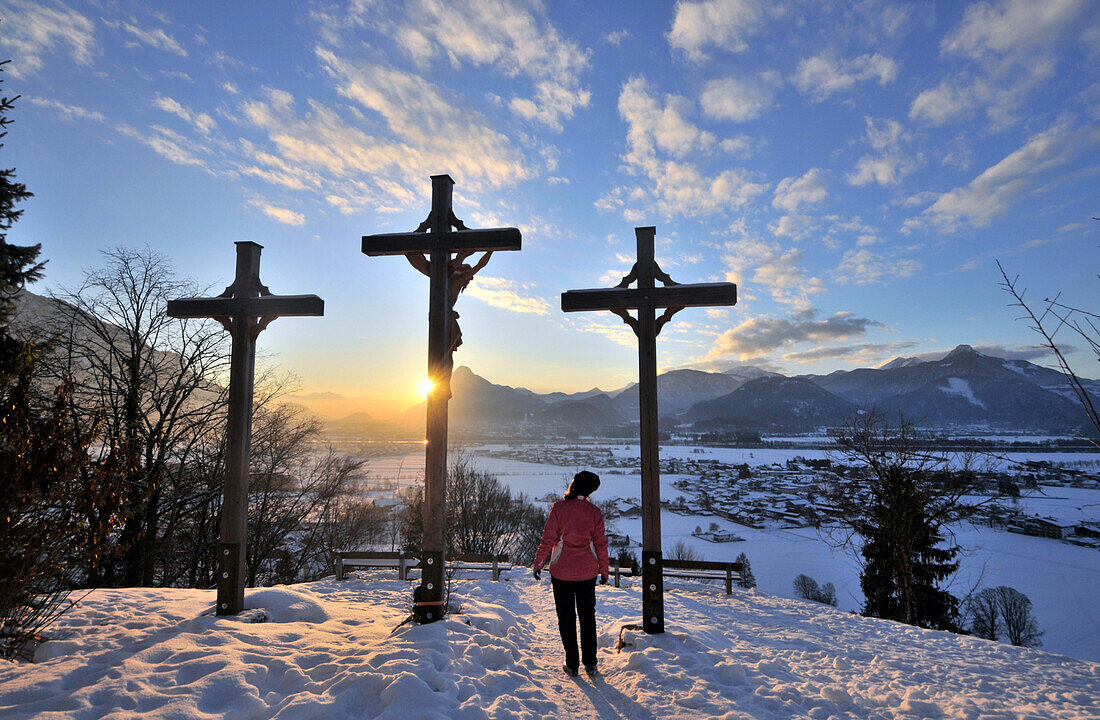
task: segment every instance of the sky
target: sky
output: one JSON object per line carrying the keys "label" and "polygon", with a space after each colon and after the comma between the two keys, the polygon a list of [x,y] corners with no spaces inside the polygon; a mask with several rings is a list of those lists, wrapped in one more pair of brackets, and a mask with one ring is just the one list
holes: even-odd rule
{"label": "sky", "polygon": [[[519,227],[523,250],[496,253],[456,304],[465,341],[454,360],[494,382],[545,392],[619,388],[637,379],[636,338],[611,312],[562,313],[561,291],[615,285],[632,268],[638,226],[656,226],[656,261],[678,283],[735,281],[739,297],[736,307],[686,309],[664,328],[658,341],[659,367],[720,371],[745,363],[795,375],[876,366],[899,356],[935,356],[965,342],[985,352],[1050,364],[1002,287],[998,260],[1035,302],[1059,294],[1064,303],[1097,310],[1100,180],[1100,3],[1077,0],[954,2],[702,0],[667,3],[496,0],[221,3],[0,0],[0,35],[5,95],[20,94],[0,158],[34,194],[7,241],[42,244],[47,270],[34,292],[74,286],[111,246],[147,247],[170,258],[178,273],[219,291],[232,280],[236,240],[263,244],[261,278],[275,294],[318,293],[326,302],[325,318],[279,318],[259,337],[262,355],[298,376],[302,393],[333,392],[354,399],[353,407],[384,417],[416,402],[426,365],[428,281],[400,257],[366,257],[359,248],[365,234],[412,231],[430,210],[430,175],[453,177],[455,214],[470,227]],[[1096,359],[1063,331],[1071,362],[1086,376],[1100,377]]]}

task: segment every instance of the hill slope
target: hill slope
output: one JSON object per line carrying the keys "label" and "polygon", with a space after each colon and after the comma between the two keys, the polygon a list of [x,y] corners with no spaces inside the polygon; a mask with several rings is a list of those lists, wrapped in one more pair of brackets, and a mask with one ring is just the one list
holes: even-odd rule
{"label": "hill slope", "polygon": [[628,646],[617,654],[612,647],[623,624],[637,622],[641,593],[636,589],[598,588],[597,603],[601,675],[593,679],[564,677],[550,585],[523,577],[507,582],[456,579],[453,594],[462,611],[433,626],[395,628],[407,612],[409,585],[386,576],[249,590],[245,606],[264,609],[267,623],[210,617],[214,591],[159,589],[97,590],[62,618],[54,632],[61,638],[42,646],[38,665],[0,665],[0,715],[9,720],[140,716],[148,719],[226,717],[273,718],[463,718],[755,718],[765,720],[794,717],[893,718],[1095,718],[1100,690],[1100,664],[851,615],[824,606],[741,591],[728,598],[717,588],[697,585],[665,594],[667,632],[657,637],[627,633]]}

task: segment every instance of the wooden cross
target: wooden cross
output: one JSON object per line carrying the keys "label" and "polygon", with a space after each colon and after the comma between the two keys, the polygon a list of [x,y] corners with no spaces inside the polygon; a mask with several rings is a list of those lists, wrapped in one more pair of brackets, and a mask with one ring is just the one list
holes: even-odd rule
{"label": "wooden cross", "polygon": [[[432,176],[432,208],[427,218],[414,232],[362,236],[362,252],[369,256],[406,255],[415,267],[429,276],[428,377],[432,384],[426,403],[426,442],[421,584],[414,596],[414,615],[419,622],[433,622],[443,617],[445,542],[444,534],[448,412],[453,351],[461,341],[454,305],[458,295],[487,261],[490,253],[497,250],[521,250],[521,233],[517,228],[469,229],[456,217],[452,208],[453,179],[448,175]],[[487,253],[473,268],[462,262],[475,252]]]}
{"label": "wooden cross", "polygon": [[227,430],[227,450],[217,569],[217,615],[234,615],[243,610],[246,573],[246,546],[249,469],[256,338],[278,316],[323,316],[324,301],[316,295],[274,296],[258,279],[261,245],[247,241],[236,243],[236,272],[234,282],[218,297],[176,299],[168,302],[167,315],[177,318],[215,318],[230,332],[232,341]]}
{"label": "wooden cross", "polygon": [[[677,284],[654,261],[654,227],[637,227],[636,231],[638,259],[630,272],[615,288],[571,290],[561,294],[562,311],[608,310],[619,316],[632,328],[639,340],[639,377],[643,591],[643,628],[648,633],[664,632],[663,585],[663,557],[661,541],[660,510],[656,336],[673,315],[684,307],[730,305],[736,304],[736,285],[732,283]],[[656,318],[656,308],[664,308],[662,315]],[[631,309],[638,311],[636,319],[628,313]],[[655,280],[660,280],[664,287],[655,287]],[[629,287],[632,282],[638,283],[636,288]]]}

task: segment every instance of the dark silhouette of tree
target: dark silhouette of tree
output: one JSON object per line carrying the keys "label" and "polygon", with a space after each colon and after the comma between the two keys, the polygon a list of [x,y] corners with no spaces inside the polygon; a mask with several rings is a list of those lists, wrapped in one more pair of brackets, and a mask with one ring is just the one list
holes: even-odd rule
{"label": "dark silhouette of tree", "polygon": [[[15,310],[15,298],[27,283],[41,279],[45,263],[37,261],[41,248],[39,244],[31,246],[18,246],[7,243],[7,232],[23,213],[18,204],[33,196],[22,183],[16,182],[14,168],[0,169],[0,388],[6,388],[19,374],[22,368],[30,361],[31,349],[24,341],[15,338],[9,333],[10,322]],[[7,115],[14,107],[14,103],[20,96],[9,97],[0,95],[0,140],[7,135],[7,128],[13,121]],[[0,73],[2,73],[9,60],[0,62]],[[0,142],[0,150],[5,146]]]}
{"label": "dark silhouette of tree", "polygon": [[741,576],[736,584],[743,589],[751,589],[757,587],[757,582],[751,568],[750,560],[743,551],[736,558],[734,562],[741,563],[743,568]]}
{"label": "dark silhouette of tree", "polygon": [[965,607],[965,615],[972,635],[991,640],[997,640],[1001,633],[1000,615],[996,595],[992,589],[986,589],[971,596],[967,601]]}
{"label": "dark silhouette of tree", "polygon": [[975,594],[967,601],[966,614],[969,621],[971,633],[979,637],[994,640],[1004,639],[1013,645],[1024,647],[1037,647],[1042,644],[1040,639],[1043,634],[1032,611],[1032,603],[1026,595],[1013,588],[1006,586],[999,586],[992,588],[986,588]]}
{"label": "dark silhouette of tree", "polygon": [[894,425],[875,412],[856,415],[835,439],[846,464],[854,466],[850,474],[825,481],[820,493],[848,531],[838,542],[857,545],[862,559],[861,585],[865,598],[863,614],[933,629],[957,630],[958,600],[941,586],[957,570],[959,547],[949,542],[951,524],[976,512],[981,503],[964,502],[963,497],[984,488],[974,468],[974,455],[935,453],[931,439],[921,434],[903,417]]}
{"label": "dark silhouette of tree", "polygon": [[816,580],[804,574],[799,574],[795,579],[793,583],[795,594],[801,598],[833,606],[837,606],[837,601],[835,588],[832,583],[827,583],[823,586],[819,586]]}

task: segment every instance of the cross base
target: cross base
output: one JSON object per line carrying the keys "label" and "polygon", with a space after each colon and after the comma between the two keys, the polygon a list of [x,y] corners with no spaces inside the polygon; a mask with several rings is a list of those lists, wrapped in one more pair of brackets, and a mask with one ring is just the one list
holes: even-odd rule
{"label": "cross base", "polygon": [[246,571],[244,554],[245,546],[240,543],[221,543],[218,548],[216,616],[234,616],[244,609],[244,592]]}
{"label": "cross base", "polygon": [[424,551],[421,558],[421,568],[422,574],[421,583],[414,592],[414,602],[413,615],[418,623],[423,624],[435,622],[442,619],[446,610],[446,604],[444,569],[444,553],[440,551]]}
{"label": "cross base", "polygon": [[643,616],[643,627],[646,633],[651,634],[664,633],[663,582],[663,552],[642,551],[642,567],[643,589],[642,594]]}

